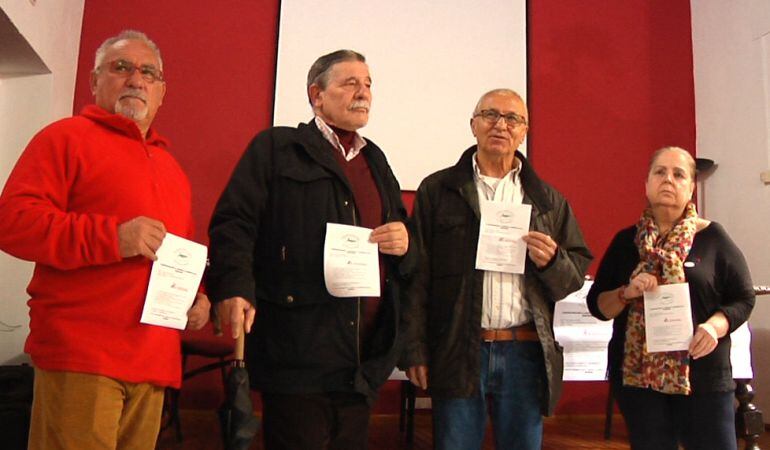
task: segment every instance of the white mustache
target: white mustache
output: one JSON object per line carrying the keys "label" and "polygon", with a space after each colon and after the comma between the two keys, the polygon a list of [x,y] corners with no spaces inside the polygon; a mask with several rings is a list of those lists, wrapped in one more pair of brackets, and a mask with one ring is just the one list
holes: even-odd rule
{"label": "white mustache", "polygon": [[142,90],[129,88],[125,90],[121,93],[119,98],[122,99],[126,97],[133,97],[138,99],[146,103],[147,99],[146,94]]}
{"label": "white mustache", "polygon": [[355,101],[351,103],[348,109],[351,110],[363,108],[364,109],[368,112],[370,108],[370,106],[369,102],[358,100],[360,101]]}

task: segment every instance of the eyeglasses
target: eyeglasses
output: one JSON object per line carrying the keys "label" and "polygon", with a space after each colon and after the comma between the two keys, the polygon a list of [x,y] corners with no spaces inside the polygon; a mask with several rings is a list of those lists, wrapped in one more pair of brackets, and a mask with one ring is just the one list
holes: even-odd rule
{"label": "eyeglasses", "polygon": [[137,69],[144,80],[149,83],[154,83],[157,81],[164,82],[162,71],[151,65],[147,65],[137,66],[127,60],[117,59],[106,64],[110,73],[126,78],[132,76]]}
{"label": "eyeglasses", "polygon": [[526,125],[527,123],[526,119],[521,115],[514,113],[501,114],[499,111],[492,109],[482,110],[480,112],[473,115],[474,118],[480,116],[486,121],[491,124],[497,124],[500,118],[503,117],[506,123],[509,127],[514,127],[518,125]]}

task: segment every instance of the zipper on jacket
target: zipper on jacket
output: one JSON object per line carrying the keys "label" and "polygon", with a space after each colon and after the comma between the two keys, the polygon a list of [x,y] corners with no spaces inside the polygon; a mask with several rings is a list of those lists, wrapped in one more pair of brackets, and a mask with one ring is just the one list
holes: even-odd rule
{"label": "zipper on jacket", "polygon": [[287,258],[286,257],[287,252],[286,245],[282,245],[281,248],[281,260],[282,262],[286,262]]}
{"label": "zipper on jacket", "polygon": [[[356,357],[357,365],[360,366],[361,364],[361,335],[361,297],[356,297],[356,330],[355,334],[356,346]],[[352,215],[353,225],[358,227],[357,216],[357,212],[353,198],[351,201]]]}

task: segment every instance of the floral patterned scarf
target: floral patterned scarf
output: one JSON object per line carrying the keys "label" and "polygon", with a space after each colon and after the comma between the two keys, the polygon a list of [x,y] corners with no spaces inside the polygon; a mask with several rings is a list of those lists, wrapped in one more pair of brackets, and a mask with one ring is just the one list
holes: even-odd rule
{"label": "floral patterned scarf", "polygon": [[[623,367],[623,385],[650,389],[669,394],[689,394],[691,390],[689,379],[689,365],[690,359],[687,351],[679,351],[648,353],[646,349],[644,306],[642,300],[630,303],[626,328]],[[667,235],[661,236],[650,209],[645,210],[638,223],[635,241],[640,257],[640,262],[631,275],[630,279],[643,272],[657,276],[658,284],[670,284],[686,282],[683,266],[691,248],[695,233],[698,216],[694,205],[691,201],[686,207],[683,216]]]}

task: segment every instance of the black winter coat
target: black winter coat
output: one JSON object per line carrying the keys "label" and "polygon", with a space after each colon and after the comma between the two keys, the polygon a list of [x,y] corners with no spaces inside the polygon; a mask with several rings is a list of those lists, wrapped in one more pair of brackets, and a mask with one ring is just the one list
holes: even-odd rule
{"label": "black winter coat", "polygon": [[[206,278],[207,291],[215,303],[239,295],[257,306],[257,317],[252,331],[247,337],[246,362],[253,387],[263,391],[281,393],[310,393],[338,391],[357,391],[374,400],[378,389],[386,380],[394,367],[401,345],[399,318],[401,285],[414,263],[415,250],[401,257],[384,256],[386,276],[376,330],[363,349],[360,343],[362,309],[361,298],[335,298],[326,291],[323,273],[323,248],[327,223],[357,225],[359,218],[350,185],[333,155],[333,149],[312,121],[297,128],[275,127],[260,133],[254,138],[239,162],[217,204],[210,225],[210,266]],[[368,140],[359,157],[366,158],[382,199],[382,222],[408,221],[399,186],[382,151]]]}

